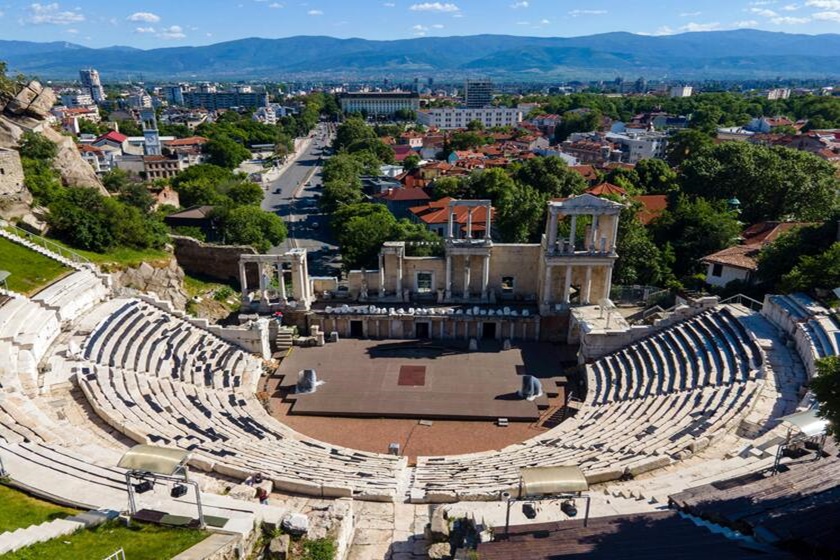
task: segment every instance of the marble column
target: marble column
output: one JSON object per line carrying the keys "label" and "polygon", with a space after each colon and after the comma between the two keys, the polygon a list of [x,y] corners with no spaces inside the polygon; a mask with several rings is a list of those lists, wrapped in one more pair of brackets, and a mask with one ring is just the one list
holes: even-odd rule
{"label": "marble column", "polygon": [[549,305],[551,301],[552,270],[552,268],[548,265],[546,266],[543,293],[543,301],[544,305]]}
{"label": "marble column", "polygon": [[287,297],[285,281],[285,274],[283,266],[283,263],[278,263],[277,267],[280,293],[282,302],[285,304],[287,301]]}
{"label": "marble column", "polygon": [[403,264],[401,256],[399,253],[396,253],[397,267],[397,294],[399,301],[402,301],[403,295]]}
{"label": "marble column", "polygon": [[492,210],[492,206],[487,206],[486,209],[485,240],[490,241],[491,239],[491,228]]}
{"label": "marble column", "polygon": [[384,256],[381,252],[379,255],[379,297],[384,299],[385,295],[385,277],[384,260]]}
{"label": "marble column", "polygon": [[248,293],[247,276],[245,263],[241,262],[240,261],[239,266],[240,279],[242,296],[246,297]]}
{"label": "marble column", "polygon": [[488,292],[489,280],[490,259],[490,255],[485,255],[483,259],[482,276],[482,281],[481,294],[482,300],[488,300],[489,296]]}
{"label": "marble column", "polygon": [[572,265],[567,265],[565,271],[565,276],[563,294],[563,304],[569,304],[570,302],[571,291],[572,271],[573,268]]}
{"label": "marble column", "polygon": [[448,254],[446,256],[445,286],[445,300],[448,301],[452,298],[452,256]]}
{"label": "marble column", "polygon": [[575,251],[576,229],[577,226],[576,221],[576,215],[572,215],[571,218],[570,228],[569,243],[569,252],[574,253]]}
{"label": "marble column", "polygon": [[556,248],[557,238],[557,229],[558,215],[556,211],[552,208],[550,208],[548,222],[549,222],[548,241],[548,249],[550,253],[554,253]]}
{"label": "marble column", "polygon": [[598,239],[599,221],[599,216],[595,215],[592,215],[591,229],[590,250],[594,252],[598,251]]}
{"label": "marble column", "polygon": [[465,256],[464,277],[464,289],[463,296],[465,300],[468,300],[470,296],[470,284],[471,278],[470,263],[470,259],[469,255]]}
{"label": "marble column", "polygon": [[467,218],[466,233],[466,238],[468,239],[472,239],[472,208],[468,208]]}
{"label": "marble column", "polygon": [[587,266],[585,270],[585,279],[581,296],[581,303],[586,304],[590,303],[591,290],[592,274],[592,266]]}
{"label": "marble column", "polygon": [[613,222],[612,233],[612,237],[610,241],[610,245],[609,250],[613,255],[616,251],[616,247],[618,231],[619,221],[619,216],[620,215],[616,214],[612,216]]}

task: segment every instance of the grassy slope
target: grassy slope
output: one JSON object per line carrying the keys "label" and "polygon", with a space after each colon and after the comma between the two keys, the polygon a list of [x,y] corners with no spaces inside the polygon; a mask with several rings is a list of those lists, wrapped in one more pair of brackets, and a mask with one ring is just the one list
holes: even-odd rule
{"label": "grassy slope", "polygon": [[67,517],[79,513],[75,510],[58,506],[36,499],[24,493],[8,487],[0,485],[0,533],[26,527],[59,518]]}
{"label": "grassy slope", "polygon": [[5,270],[12,273],[8,280],[8,286],[11,290],[26,294],[34,293],[38,289],[50,283],[57,278],[70,270],[58,262],[0,237],[0,270]]}
{"label": "grassy slope", "polygon": [[133,560],[155,560],[171,558],[205,539],[209,534],[198,530],[165,528],[157,526],[134,523],[129,529],[121,522],[115,521],[90,530],[81,530],[66,536],[33,545],[4,556],[3,560],[34,560],[38,559],[63,560],[96,559],[103,558],[122,548],[126,558]]}

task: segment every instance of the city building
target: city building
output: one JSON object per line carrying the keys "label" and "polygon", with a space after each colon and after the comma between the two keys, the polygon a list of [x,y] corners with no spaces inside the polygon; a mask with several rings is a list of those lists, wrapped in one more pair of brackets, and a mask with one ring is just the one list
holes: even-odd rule
{"label": "city building", "polygon": [[155,111],[150,109],[144,109],[140,112],[144,138],[144,155],[149,156],[158,156],[162,155],[161,142],[158,131]]}
{"label": "city building", "polygon": [[419,107],[419,94],[415,92],[408,92],[395,91],[391,92],[352,92],[340,94],[340,103],[343,113],[362,113],[371,116],[391,117],[398,111],[405,110],[417,111]]}
{"label": "city building", "polygon": [[[451,219],[454,226],[452,235],[460,239],[469,238],[467,228],[470,227],[471,237],[478,237],[483,236],[486,229],[494,216],[494,209],[483,206],[470,207],[464,206],[457,206],[452,213]],[[411,219],[417,223],[421,223],[430,231],[445,238],[450,224],[450,216],[449,205],[454,199],[450,197],[446,197],[421,206],[413,207],[409,209],[412,215]],[[492,219],[488,221],[488,210]]]}
{"label": "city building", "polygon": [[183,96],[184,90],[181,84],[176,85],[166,85],[161,88],[163,97],[170,105],[181,106],[185,105],[184,94]]}
{"label": "city building", "polygon": [[468,108],[482,108],[490,105],[492,101],[493,85],[491,81],[487,80],[466,80],[464,87],[464,105]]}
{"label": "city building", "polygon": [[442,130],[466,128],[469,123],[474,120],[480,121],[485,128],[510,126],[515,127],[521,123],[523,116],[522,111],[516,108],[498,107],[486,107],[477,109],[464,107],[447,107],[443,108],[435,108],[418,112],[418,121],[423,125],[437,128]]}
{"label": "city building", "polygon": [[211,111],[235,108],[255,109],[267,106],[269,102],[268,93],[264,91],[258,92],[253,91],[247,92],[234,91],[218,92],[215,87],[203,85],[198,91],[182,92],[185,107],[190,108],[203,108]]}
{"label": "city building", "polygon": [[635,164],[644,159],[657,158],[661,159],[665,157],[665,152],[668,141],[668,136],[665,132],[649,131],[635,131],[629,130],[623,134],[609,133],[606,134],[606,140],[614,144],[622,153],[621,161],[625,163]]}
{"label": "city building", "polygon": [[670,93],[670,97],[675,98],[684,98],[691,97],[693,93],[693,87],[685,85],[671,87]]}
{"label": "city building", "polygon": [[83,69],[79,72],[82,88],[88,92],[94,101],[94,102],[99,103],[105,100],[106,96],[100,80],[100,76],[97,70],[90,68],[92,69]]}
{"label": "city building", "polygon": [[774,89],[770,89],[767,94],[767,100],[785,100],[790,98],[791,92],[791,88],[776,88]]}
{"label": "city building", "polygon": [[64,90],[60,97],[62,105],[69,108],[83,108],[94,107],[96,104],[89,91],[73,90]]}

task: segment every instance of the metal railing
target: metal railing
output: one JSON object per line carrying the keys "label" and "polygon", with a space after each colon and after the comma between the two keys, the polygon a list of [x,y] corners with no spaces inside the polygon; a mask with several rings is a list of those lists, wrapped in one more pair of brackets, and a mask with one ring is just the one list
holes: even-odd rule
{"label": "metal railing", "polygon": [[126,560],[124,549],[121,548],[116,551],[110,555],[102,559],[103,560]]}
{"label": "metal railing", "polygon": [[54,242],[50,240],[22,229],[10,223],[6,223],[4,229],[10,234],[24,240],[42,247],[46,250],[56,254],[62,258],[78,264],[89,264],[92,262],[87,258]]}
{"label": "metal railing", "polygon": [[720,302],[721,305],[733,303],[742,305],[753,311],[760,312],[763,308],[763,303],[742,294],[736,294]]}

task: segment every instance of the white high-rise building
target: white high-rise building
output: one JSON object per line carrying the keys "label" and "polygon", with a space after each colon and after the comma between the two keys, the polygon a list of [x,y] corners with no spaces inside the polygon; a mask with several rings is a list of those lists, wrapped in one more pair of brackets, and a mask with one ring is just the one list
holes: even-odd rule
{"label": "white high-rise building", "polygon": [[684,98],[691,97],[693,93],[693,86],[681,85],[683,86],[675,86],[671,88],[670,93],[670,98]]}
{"label": "white high-rise building", "polygon": [[104,90],[101,84],[100,77],[98,71],[94,69],[82,69],[79,73],[82,87],[89,92],[93,100],[97,103],[104,101],[106,97]]}

